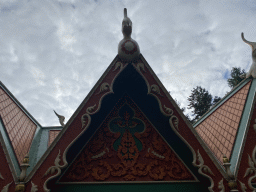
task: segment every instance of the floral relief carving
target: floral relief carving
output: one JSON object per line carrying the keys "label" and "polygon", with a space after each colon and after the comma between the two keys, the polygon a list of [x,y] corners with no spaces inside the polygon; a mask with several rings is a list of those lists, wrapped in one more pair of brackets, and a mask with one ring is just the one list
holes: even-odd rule
{"label": "floral relief carving", "polygon": [[220,189],[220,192],[225,192],[225,188],[223,184],[223,178],[218,184],[218,189]]}
{"label": "floral relief carving", "polygon": [[214,184],[213,180],[209,174],[214,176],[214,175],[210,168],[206,165],[204,165],[204,161],[198,149],[197,154],[197,160],[199,163],[200,164],[195,164],[195,166],[199,168],[198,172],[202,175],[206,177],[210,180],[211,184],[210,188],[209,186],[208,188],[210,192],[214,192],[213,190]]}
{"label": "floral relief carving", "polygon": [[88,114],[84,114],[84,116],[83,114],[81,118],[82,128],[83,128],[87,127],[90,123],[91,119],[90,115]]}
{"label": "floral relief carving", "polygon": [[[60,164],[60,149],[59,152],[54,162],[54,166],[52,166],[49,168],[48,169],[43,176],[44,177],[48,176],[50,174],[54,176],[49,177],[45,182],[43,188],[45,192],[49,192],[50,191],[47,187],[47,182],[53,178],[59,175],[60,175],[61,171],[61,169],[65,167],[67,164],[68,163],[64,162],[64,165],[60,165],[59,162]],[[53,175],[53,174],[57,171],[57,174]]]}
{"label": "floral relief carving", "polygon": [[248,153],[248,159],[249,169],[248,167],[245,173],[244,178],[250,175],[253,175],[251,176],[250,176],[248,180],[248,184],[250,188],[250,189],[255,190],[255,189],[252,185],[252,180],[256,178],[256,166],[255,168],[256,162],[255,158],[256,152],[256,146],[255,146],[253,151],[252,154],[252,159]]}
{"label": "floral relief carving", "polygon": [[2,176],[0,172],[0,179],[4,180],[3,176]]}
{"label": "floral relief carving", "polygon": [[140,62],[141,63],[138,63],[136,67],[141,73],[141,71],[146,72],[145,69],[145,68],[144,64]]}
{"label": "floral relief carving", "polygon": [[120,104],[118,109],[112,111],[112,112],[106,120],[101,126],[77,158],[60,180],[60,182],[81,182],[104,181],[139,181],[143,180],[148,181],[160,181],[164,180],[168,181],[181,180],[185,181],[190,180],[196,180],[188,169],[168,145],[161,137],[154,128],[138,110],[138,108],[129,100],[124,100],[122,105]]}
{"label": "floral relief carving", "polygon": [[103,92],[105,92],[109,90],[110,90],[110,85],[106,82],[102,83],[102,85],[100,87],[100,89],[98,93],[96,94],[99,94]]}
{"label": "floral relief carving", "polygon": [[3,187],[2,191],[0,192],[8,192],[9,188],[9,187],[12,183],[12,182]]}
{"label": "floral relief carving", "polygon": [[96,104],[92,106],[87,108],[86,111],[88,114],[92,114],[95,110],[96,106]]}
{"label": "floral relief carving", "polygon": [[162,93],[161,95],[160,89],[156,84],[152,84],[154,85],[151,85],[151,91],[154,92],[159,95],[163,97]]}
{"label": "floral relief carving", "polygon": [[117,62],[115,65],[115,67],[113,71],[115,71],[119,68],[120,68],[120,72],[123,68],[123,63],[121,62]]}
{"label": "floral relief carving", "polygon": [[179,130],[179,126],[178,128],[179,122],[179,118],[178,120],[177,116],[173,115],[173,110],[169,108],[164,105],[164,109],[166,114],[168,115],[166,116],[170,116],[169,123],[172,127],[174,127],[178,132]]}
{"label": "floral relief carving", "polygon": [[38,187],[39,186],[35,185],[31,180],[31,186],[32,184],[31,191],[32,192],[37,192],[38,190],[37,186]]}
{"label": "floral relief carving", "polygon": [[242,192],[246,192],[247,186],[246,188],[245,184],[240,181],[239,181]]}

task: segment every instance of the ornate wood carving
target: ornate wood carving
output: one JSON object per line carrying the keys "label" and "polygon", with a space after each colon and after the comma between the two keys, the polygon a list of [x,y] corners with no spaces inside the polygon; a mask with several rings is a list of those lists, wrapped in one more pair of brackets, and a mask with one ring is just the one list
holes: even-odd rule
{"label": "ornate wood carving", "polygon": [[79,155],[60,180],[60,182],[87,182],[104,181],[108,182],[119,181],[175,181],[179,180],[186,181],[194,181],[196,180],[192,174],[175,153],[162,138],[156,130],[146,118],[139,110],[137,106],[127,97],[124,97],[118,104],[109,115],[105,121],[98,129],[94,135]]}

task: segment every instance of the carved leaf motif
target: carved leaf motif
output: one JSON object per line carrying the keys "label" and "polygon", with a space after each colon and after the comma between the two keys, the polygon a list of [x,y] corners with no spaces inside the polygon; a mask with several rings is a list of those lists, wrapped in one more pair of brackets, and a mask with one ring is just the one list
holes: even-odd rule
{"label": "carved leaf motif", "polygon": [[244,178],[250,174],[254,173],[252,172],[254,171],[250,168],[247,168],[246,172],[245,173]]}
{"label": "carved leaf motif", "polygon": [[0,179],[4,180],[3,176],[2,176],[0,172]]}
{"label": "carved leaf motif", "polygon": [[90,114],[91,113],[93,112],[96,106],[96,104],[92,106],[87,108],[86,111],[86,112]]}
{"label": "carved leaf motif", "polygon": [[54,162],[55,165],[58,166],[59,166],[60,158],[60,149],[59,152]]}
{"label": "carved leaf motif", "polygon": [[254,163],[250,157],[248,153],[248,163],[251,168],[254,168]]}
{"label": "carved leaf motif", "polygon": [[81,118],[82,125],[82,129],[87,123],[89,118],[88,117],[89,115],[88,114],[84,114]]}
{"label": "carved leaf motif", "polygon": [[103,82],[101,86],[100,87],[100,91],[96,94],[99,94],[106,91],[110,89],[110,85],[106,82],[104,84]]}
{"label": "carved leaf motif", "polygon": [[3,187],[2,191],[0,192],[8,192],[9,187],[12,183],[13,182],[10,183]]}
{"label": "carved leaf motif", "polygon": [[35,185],[31,180],[32,187],[31,188],[31,192],[37,192],[38,190],[37,186],[38,187],[39,186]]}
{"label": "carved leaf motif", "polygon": [[171,116],[173,115],[173,110],[169,108],[167,108],[164,104],[164,108],[168,115]]}
{"label": "carved leaf motif", "polygon": [[246,192],[247,186],[246,188],[245,184],[240,181],[239,181],[242,191],[242,192]]}
{"label": "carved leaf motif", "polygon": [[120,66],[120,70],[122,70],[123,66],[124,65],[120,62],[117,62],[115,65],[115,69],[113,71],[117,70]]}
{"label": "carved leaf motif", "polygon": [[140,72],[141,70],[141,69],[145,72],[144,64],[143,63],[139,63],[137,64],[137,68]]}
{"label": "carved leaf motif", "polygon": [[151,91],[155,92],[156,93],[161,96],[163,95],[160,93],[160,90],[158,86],[154,84],[152,85],[151,86]]}
{"label": "carved leaf motif", "polygon": [[218,189],[222,190],[219,192],[225,192],[225,188],[223,184],[223,178],[218,184]]}
{"label": "carved leaf motif", "polygon": [[204,161],[198,149],[198,156],[199,166],[202,166],[204,163]]}
{"label": "carved leaf motif", "polygon": [[59,156],[60,158],[60,149],[59,152],[54,162],[55,166],[51,166],[45,173],[44,176],[47,176],[50,172],[52,174],[57,170],[58,170],[60,165],[59,164],[60,160]]}

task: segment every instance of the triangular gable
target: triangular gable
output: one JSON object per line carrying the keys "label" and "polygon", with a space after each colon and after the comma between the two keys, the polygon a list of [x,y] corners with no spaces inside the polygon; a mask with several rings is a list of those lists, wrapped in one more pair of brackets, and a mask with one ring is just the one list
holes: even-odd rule
{"label": "triangular gable", "polygon": [[[8,153],[1,131],[0,132],[0,160],[1,164],[0,169],[0,190],[3,191],[4,191],[5,188],[7,192],[8,190],[13,191],[14,191],[15,182],[13,181],[17,181],[17,177],[14,172],[14,168],[11,162],[11,159]],[[0,126],[2,126],[2,122],[0,117]]]}
{"label": "triangular gable", "polygon": [[248,80],[242,84],[242,86],[236,88],[233,92],[232,96],[227,98],[223,101],[220,106],[219,104],[214,111],[210,111],[211,113],[206,117],[198,123],[196,123],[195,129],[200,136],[208,146],[217,158],[222,164],[223,160],[223,155],[225,155],[230,159],[237,135],[238,129],[246,102],[247,96],[248,95],[251,83],[251,80]]}
{"label": "triangular gable", "polygon": [[[86,141],[88,141],[113,108],[117,102],[123,95],[127,93],[157,129],[167,142],[202,183],[197,186],[204,188],[208,185],[209,190],[217,189],[217,184],[212,181],[212,175],[218,182],[223,178],[224,172],[218,163],[212,161],[213,157],[208,155],[201,140],[197,134],[189,124],[180,110],[149,66],[141,54],[139,62],[133,63],[123,63],[116,57],[112,63],[74,114],[38,163],[35,168],[28,177],[27,181],[31,180],[38,186],[39,190],[47,190],[48,184],[51,186],[55,183],[60,175],[74,159],[74,158],[82,149]],[[167,187],[166,190],[179,185],[175,184]],[[210,180],[204,179],[198,172]],[[125,185],[122,187],[129,187]]]}
{"label": "triangular gable", "polygon": [[89,183],[97,181],[103,182],[134,181],[140,182],[153,181],[198,181],[195,177],[169,145],[166,142],[132,100],[128,96],[124,96],[117,104],[80,153],[74,160],[65,173],[60,179],[58,183]]}
{"label": "triangular gable", "polygon": [[0,115],[2,119],[5,129],[6,132],[10,141],[15,154],[13,161],[14,162],[16,158],[19,164],[19,165],[16,165],[16,167],[20,165],[26,154],[29,152],[34,135],[36,131],[38,125],[37,121],[34,120],[24,108],[3,84],[0,81]]}
{"label": "triangular gable", "polygon": [[245,116],[246,116],[246,123],[243,123],[244,125],[243,129],[240,130],[244,131],[240,133],[241,138],[243,142],[242,141],[241,146],[240,145],[241,150],[238,157],[237,158],[239,163],[237,164],[236,169],[235,175],[240,184],[241,189],[243,190],[248,189],[245,191],[253,191],[256,189],[256,185],[252,185],[256,183],[256,178],[255,174],[256,168],[255,169],[256,162],[255,158],[256,152],[256,139],[255,141],[256,135],[256,108],[255,110],[256,99],[255,95],[256,89],[256,80],[254,79],[253,79],[250,92],[251,97],[250,98],[248,102],[247,100],[248,105]]}

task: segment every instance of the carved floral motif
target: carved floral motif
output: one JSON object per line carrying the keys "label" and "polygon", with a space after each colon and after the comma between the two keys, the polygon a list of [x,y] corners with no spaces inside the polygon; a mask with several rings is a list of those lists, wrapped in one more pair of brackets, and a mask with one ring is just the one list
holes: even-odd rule
{"label": "carved floral motif", "polygon": [[60,182],[82,182],[105,181],[168,181],[181,180],[185,181],[190,180],[196,180],[187,168],[168,145],[162,138],[148,120],[144,116],[130,99],[126,98],[121,101],[114,109],[96,132],[95,134],[60,180]]}
{"label": "carved floral motif", "polygon": [[225,192],[225,188],[223,182],[223,178],[218,184],[218,189],[220,189],[220,192]]}
{"label": "carved floral motif", "polygon": [[13,182],[10,183],[3,187],[4,188],[0,191],[3,192],[8,192],[9,188],[9,187],[12,183]]}
{"label": "carved floral motif", "polygon": [[3,176],[2,176],[0,172],[0,179],[4,180]]}
{"label": "carved floral motif", "polygon": [[256,153],[256,146],[255,146],[253,151],[252,154],[252,159],[248,153],[248,159],[249,169],[248,167],[245,173],[244,178],[250,175],[252,175],[248,180],[248,184],[251,189],[254,190],[256,189],[252,186],[252,179],[253,181],[256,177],[256,161],[255,157]]}
{"label": "carved floral motif", "polygon": [[199,168],[198,172],[202,175],[206,177],[210,180],[211,184],[210,188],[209,186],[208,188],[210,192],[214,192],[213,190],[214,184],[213,180],[211,176],[209,176],[209,174],[214,176],[213,172],[211,170],[207,165],[204,165],[204,161],[198,149],[197,154],[197,160],[199,163],[200,164],[195,164],[195,166]]}

